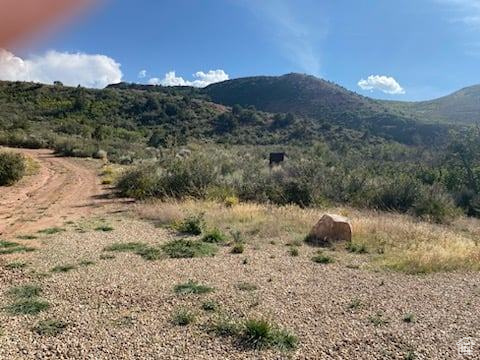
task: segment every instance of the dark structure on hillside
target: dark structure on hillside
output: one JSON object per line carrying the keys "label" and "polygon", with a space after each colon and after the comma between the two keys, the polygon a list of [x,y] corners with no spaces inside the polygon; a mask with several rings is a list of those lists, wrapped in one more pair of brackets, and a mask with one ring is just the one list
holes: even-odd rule
{"label": "dark structure on hillside", "polygon": [[269,162],[270,166],[278,165],[285,161],[286,154],[283,152],[278,152],[276,153],[270,153],[269,158]]}

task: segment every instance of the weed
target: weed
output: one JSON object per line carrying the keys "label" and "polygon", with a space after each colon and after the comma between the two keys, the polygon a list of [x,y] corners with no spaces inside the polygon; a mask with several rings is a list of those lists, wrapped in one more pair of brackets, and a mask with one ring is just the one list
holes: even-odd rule
{"label": "weed", "polygon": [[115,259],[115,256],[110,254],[103,254],[98,257],[102,260],[108,260]]}
{"label": "weed", "polygon": [[220,318],[215,321],[211,327],[211,330],[218,336],[225,337],[239,335],[241,331],[241,326],[237,323],[231,320],[223,318]]}
{"label": "weed", "polygon": [[48,228],[41,230],[40,230],[37,232],[43,234],[47,235],[51,235],[66,231],[65,229],[57,227],[50,227],[52,228]]}
{"label": "weed", "polygon": [[365,244],[361,244],[352,242],[348,242],[346,245],[346,250],[353,253],[363,254],[368,253],[368,252],[367,248]]}
{"label": "weed", "polygon": [[415,322],[415,316],[413,314],[409,313],[408,313],[403,316],[403,321],[406,323],[411,323]]}
{"label": "weed", "polygon": [[331,257],[321,252],[318,253],[318,254],[313,257],[312,256],[312,261],[317,262],[315,263],[326,264],[333,263],[334,261],[335,260]]}
{"label": "weed", "polygon": [[51,269],[51,272],[56,273],[65,273],[70,271],[76,269],[76,266],[71,264],[67,264],[63,265],[58,265]]}
{"label": "weed", "polygon": [[203,236],[202,241],[205,242],[218,244],[225,243],[227,239],[226,235],[221,232],[218,228],[214,228],[208,232]]}
{"label": "weed", "polygon": [[32,284],[28,284],[26,285],[18,286],[13,288],[8,291],[9,295],[18,298],[31,298],[40,296],[41,292],[41,290],[40,286]]}
{"label": "weed", "polygon": [[219,307],[218,303],[212,300],[207,300],[209,301],[205,301],[202,305],[202,309],[209,312],[213,312],[217,310]]}
{"label": "weed", "polygon": [[185,326],[189,324],[194,322],[195,318],[195,314],[186,309],[177,309],[174,313],[172,319],[173,324],[181,326]]}
{"label": "weed", "polygon": [[45,320],[40,321],[31,329],[35,332],[40,335],[49,336],[55,336],[63,332],[67,326],[68,326],[66,322],[59,320],[51,319],[47,319]]}
{"label": "weed", "polygon": [[84,261],[80,261],[79,264],[79,265],[84,267],[94,265],[95,263],[94,261],[88,260],[82,260]]}
{"label": "weed", "polygon": [[180,294],[203,294],[211,292],[215,289],[214,288],[204,285],[202,285],[196,282],[190,280],[186,283],[176,285],[174,289],[175,293]]}
{"label": "weed", "polygon": [[36,298],[23,298],[18,300],[12,304],[6,307],[6,310],[10,313],[14,315],[18,315],[22,314],[27,315],[35,315],[49,308],[49,303],[44,300]]}
{"label": "weed", "polygon": [[187,217],[179,223],[178,223],[174,226],[176,230],[180,232],[180,233],[192,235],[200,235],[202,232],[203,228],[205,224],[204,223],[203,214],[199,214],[201,215],[194,215]]}
{"label": "weed", "polygon": [[275,347],[284,350],[290,350],[295,348],[298,344],[298,340],[296,336],[271,324],[267,321],[262,319],[250,319],[245,322],[242,337],[242,341],[246,346],[254,348]]}
{"label": "weed", "polygon": [[33,235],[21,235],[17,236],[17,239],[24,240],[33,240],[38,238],[37,236]]}
{"label": "weed", "polygon": [[162,249],[169,257],[174,258],[189,258],[210,256],[214,256],[217,251],[216,245],[193,240],[183,239],[178,239],[169,242],[163,245]]}
{"label": "weed", "polygon": [[143,243],[135,242],[131,242],[127,243],[118,243],[110,245],[104,248],[104,251],[128,252],[132,252],[138,255],[147,260],[157,260],[162,257],[162,253],[160,249],[148,245]]}
{"label": "weed", "polygon": [[33,248],[24,246],[17,243],[8,241],[0,240],[0,255],[27,252],[35,251],[35,249]]}
{"label": "weed", "polygon": [[348,308],[354,310],[352,309],[357,309],[361,307],[362,305],[361,301],[360,300],[356,298],[357,299],[352,300],[352,301],[348,306]]}
{"label": "weed", "polygon": [[382,326],[388,324],[389,320],[384,317],[382,313],[378,312],[374,315],[369,316],[369,320],[373,325],[378,326]]}
{"label": "weed", "polygon": [[289,252],[291,256],[295,257],[299,256],[299,251],[297,247],[291,247],[289,251]]}

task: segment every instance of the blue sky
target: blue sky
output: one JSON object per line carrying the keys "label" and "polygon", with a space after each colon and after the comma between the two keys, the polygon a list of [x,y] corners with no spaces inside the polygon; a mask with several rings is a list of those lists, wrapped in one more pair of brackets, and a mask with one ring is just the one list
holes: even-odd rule
{"label": "blue sky", "polygon": [[[101,75],[103,71],[112,71],[105,81],[121,76],[122,80],[136,82],[166,83],[165,74],[175,70],[175,77],[170,73],[169,81],[187,83],[196,79],[199,86],[217,79],[232,78],[255,75],[276,75],[292,72],[309,73],[335,82],[361,94],[378,98],[405,100],[423,100],[445,95],[466,86],[480,83],[480,0],[366,0],[164,0],[110,0],[70,26],[62,29],[48,39],[36,44],[34,48],[9,50],[32,67],[42,82],[42,71],[54,72],[57,67],[47,64],[45,51],[52,50],[50,58],[67,53],[100,54],[121,65],[119,74],[103,63],[95,74]],[[45,78],[57,77],[62,80],[61,68],[58,73]],[[145,76],[138,78],[140,70],[146,70]],[[209,70],[224,70],[209,75]],[[194,77],[199,70],[205,73]]]}

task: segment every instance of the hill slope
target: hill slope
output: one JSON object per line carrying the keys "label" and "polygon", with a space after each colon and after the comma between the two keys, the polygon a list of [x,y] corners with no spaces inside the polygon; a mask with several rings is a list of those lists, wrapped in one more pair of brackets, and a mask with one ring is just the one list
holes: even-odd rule
{"label": "hill slope", "polygon": [[[476,124],[480,123],[480,84],[475,86],[467,87],[451,94],[434,100],[419,102],[400,102],[390,103],[394,107],[410,113],[419,118],[433,122],[440,122],[454,124]],[[386,103],[387,107],[390,104]]]}
{"label": "hill slope", "polygon": [[364,131],[379,136],[393,139],[400,142],[410,144],[419,142],[423,143],[442,138],[446,131],[445,127],[425,123],[408,112],[400,111],[388,103],[372,99],[359,95],[333,83],[311,76],[299,74],[289,74],[281,76],[261,76],[236,79],[210,85],[203,90],[215,102],[231,106],[237,104],[244,106],[252,105],[263,111],[274,112],[290,112],[296,115],[336,124],[350,128]]}

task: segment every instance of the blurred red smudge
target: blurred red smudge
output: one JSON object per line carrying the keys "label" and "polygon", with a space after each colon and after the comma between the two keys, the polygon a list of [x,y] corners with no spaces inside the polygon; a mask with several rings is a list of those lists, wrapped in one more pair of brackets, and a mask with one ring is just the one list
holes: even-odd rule
{"label": "blurred red smudge", "polygon": [[0,0],[0,48],[5,48],[25,44],[33,40],[46,31],[51,30],[59,25],[67,23],[74,15],[78,15],[84,9],[93,4],[93,0]]}

